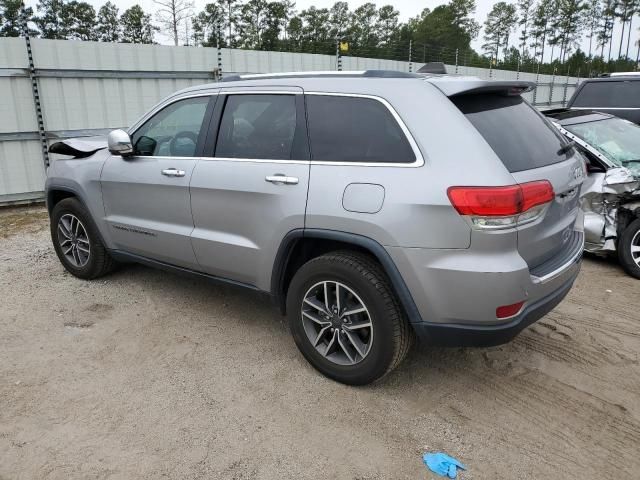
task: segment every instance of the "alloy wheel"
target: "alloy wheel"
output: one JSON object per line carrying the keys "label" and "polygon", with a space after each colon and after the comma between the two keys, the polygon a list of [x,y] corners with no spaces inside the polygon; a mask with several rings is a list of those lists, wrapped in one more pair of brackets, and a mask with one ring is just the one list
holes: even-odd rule
{"label": "alloy wheel", "polygon": [[340,365],[354,365],[362,361],[369,353],[373,339],[373,326],[369,312],[366,306],[359,296],[350,288],[342,283],[334,281],[323,281],[315,284],[305,294],[301,309],[301,318],[305,332],[310,342],[321,355],[333,363]]}
{"label": "alloy wheel", "polygon": [[640,267],[640,229],[634,235],[630,243],[630,247],[631,255],[632,260]]}
{"label": "alloy wheel", "polygon": [[82,268],[88,263],[90,255],[90,242],[85,228],[81,221],[73,214],[64,214],[59,218],[57,231],[59,245],[63,254],[70,264],[77,268]]}

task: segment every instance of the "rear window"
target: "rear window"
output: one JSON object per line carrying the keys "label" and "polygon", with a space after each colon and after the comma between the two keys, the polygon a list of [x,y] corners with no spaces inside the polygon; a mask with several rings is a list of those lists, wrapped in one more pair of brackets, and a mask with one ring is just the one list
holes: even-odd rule
{"label": "rear window", "polygon": [[344,96],[306,95],[310,145],[313,159],[321,161],[342,162],[366,162],[413,163],[416,158],[406,136],[389,110],[378,100],[367,98]]}
{"label": "rear window", "polygon": [[571,106],[576,107],[605,108],[636,108],[640,107],[640,81],[630,81],[610,81],[588,82],[580,89]]}
{"label": "rear window", "polygon": [[510,172],[516,172],[542,167],[563,161],[566,157],[557,153],[566,142],[555,129],[531,106],[519,96],[507,96],[496,94],[485,95],[462,95],[451,99],[489,144]]}

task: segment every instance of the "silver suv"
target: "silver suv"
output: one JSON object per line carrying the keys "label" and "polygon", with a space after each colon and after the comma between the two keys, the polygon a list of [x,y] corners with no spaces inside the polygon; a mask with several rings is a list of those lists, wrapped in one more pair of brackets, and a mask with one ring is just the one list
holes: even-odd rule
{"label": "silver suv", "polygon": [[53,244],[63,266],[75,276],[89,280],[104,274],[117,262],[134,261],[234,284],[269,294],[287,317],[295,342],[306,359],[323,374],[346,384],[366,384],[379,378],[401,363],[416,336],[426,343],[451,346],[493,345],[505,342],[555,307],[570,290],[579,270],[584,239],[578,201],[585,160],[519,95],[533,86],[525,82],[489,82],[467,77],[429,77],[386,71],[342,72],[244,77],[183,90],[164,100],[126,131],[115,131],[104,141],[70,141],[52,146],[53,152],[73,154],[75,158],[54,161],[48,172],[46,188]]}

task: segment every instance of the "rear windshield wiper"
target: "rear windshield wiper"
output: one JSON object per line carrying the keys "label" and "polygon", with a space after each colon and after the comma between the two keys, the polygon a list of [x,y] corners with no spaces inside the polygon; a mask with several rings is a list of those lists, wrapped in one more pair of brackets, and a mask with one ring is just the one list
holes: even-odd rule
{"label": "rear windshield wiper", "polygon": [[557,151],[557,155],[563,155],[570,151],[571,149],[575,148],[577,144],[576,142],[572,140],[563,146]]}
{"label": "rear windshield wiper", "polygon": [[632,159],[630,160],[625,160],[621,162],[623,163],[621,164],[626,165],[630,163],[640,163],[640,159]]}

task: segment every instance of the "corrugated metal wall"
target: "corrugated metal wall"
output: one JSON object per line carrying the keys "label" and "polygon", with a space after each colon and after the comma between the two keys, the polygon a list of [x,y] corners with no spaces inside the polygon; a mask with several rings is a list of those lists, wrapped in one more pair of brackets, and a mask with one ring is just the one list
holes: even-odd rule
{"label": "corrugated metal wall", "polygon": [[[214,70],[218,64],[218,51],[214,48],[161,46],[33,39],[31,45],[44,125],[48,142],[67,137],[103,134],[114,128],[126,127],[164,97],[181,88],[214,81]],[[45,171],[29,69],[26,41],[20,38],[0,38],[0,204],[29,199],[41,198],[45,177]],[[224,73],[270,73],[294,71],[337,70],[336,56],[329,55],[221,49],[222,69]],[[383,69],[409,71],[409,62],[352,57],[342,57],[342,70]],[[565,77],[555,77],[555,87],[550,99],[550,77],[541,75],[536,101],[556,105],[563,101]],[[516,79],[516,72],[457,66],[457,73],[475,75],[483,78]],[[577,79],[570,77],[566,97],[571,95]],[[536,75],[520,73],[519,79],[536,81]],[[456,72],[456,65],[447,65],[447,71]],[[411,68],[416,71],[423,64],[413,63]]]}

